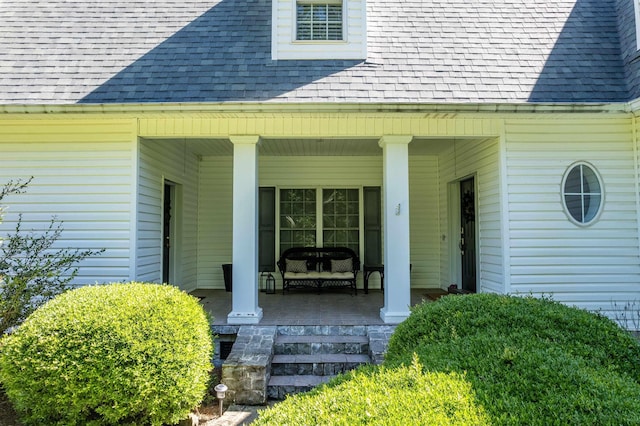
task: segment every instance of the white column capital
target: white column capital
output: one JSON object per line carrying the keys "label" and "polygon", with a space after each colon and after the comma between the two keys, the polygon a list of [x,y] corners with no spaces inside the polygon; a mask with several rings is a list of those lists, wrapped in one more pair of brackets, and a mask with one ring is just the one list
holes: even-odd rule
{"label": "white column capital", "polygon": [[261,138],[259,135],[229,135],[229,139],[233,145],[256,145],[260,142]]}
{"label": "white column capital", "polygon": [[385,135],[379,140],[378,145],[383,148],[387,145],[400,145],[404,144],[405,145],[409,144],[413,139],[413,135]]}

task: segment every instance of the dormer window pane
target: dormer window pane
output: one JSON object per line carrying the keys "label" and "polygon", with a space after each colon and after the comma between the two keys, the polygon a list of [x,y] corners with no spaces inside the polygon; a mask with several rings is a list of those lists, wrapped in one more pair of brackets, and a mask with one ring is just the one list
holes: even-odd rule
{"label": "dormer window pane", "polygon": [[313,19],[315,23],[325,23],[327,20],[327,10],[326,10],[328,5],[311,5],[313,9]]}
{"label": "dormer window pane", "polygon": [[304,1],[300,0],[297,4],[296,40],[343,40],[343,28],[342,5],[341,1],[313,2]]}

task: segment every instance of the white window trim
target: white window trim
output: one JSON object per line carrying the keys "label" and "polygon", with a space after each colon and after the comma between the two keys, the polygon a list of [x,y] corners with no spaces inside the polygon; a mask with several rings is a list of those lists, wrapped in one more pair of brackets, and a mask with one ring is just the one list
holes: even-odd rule
{"label": "white window trim", "polygon": [[[581,227],[587,227],[597,223],[604,208],[605,200],[605,192],[603,180],[597,168],[591,163],[584,161],[577,161],[568,166],[563,176],[561,184],[561,200],[564,211],[570,221],[575,224]],[[600,202],[598,209],[593,218],[586,222],[582,222],[574,218],[567,205],[565,197],[565,187],[566,181],[571,171],[578,166],[586,166],[593,172],[598,182],[600,189],[599,193],[600,197]]]}

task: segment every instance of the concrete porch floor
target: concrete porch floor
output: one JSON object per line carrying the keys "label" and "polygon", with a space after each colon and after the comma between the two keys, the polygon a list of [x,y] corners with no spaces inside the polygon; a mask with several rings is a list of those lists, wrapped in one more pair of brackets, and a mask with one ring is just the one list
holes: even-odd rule
{"label": "concrete porch floor", "polygon": [[[367,295],[359,289],[357,296],[345,290],[333,290],[327,289],[319,294],[314,290],[306,289],[296,289],[283,295],[280,290],[273,294],[259,293],[259,305],[263,310],[263,317],[259,325],[381,325],[380,311],[384,303],[384,294],[379,290],[370,290]],[[232,300],[232,293],[221,290],[195,290],[190,294],[202,298],[201,302],[206,311],[213,316],[213,325],[227,325],[227,316],[231,310]],[[435,294],[446,293],[439,289],[411,289],[411,305],[415,305]]]}

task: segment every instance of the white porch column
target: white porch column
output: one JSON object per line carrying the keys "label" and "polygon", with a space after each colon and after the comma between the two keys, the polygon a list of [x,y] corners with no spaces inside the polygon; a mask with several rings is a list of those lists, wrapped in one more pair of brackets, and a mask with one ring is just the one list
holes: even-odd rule
{"label": "white porch column", "polygon": [[250,136],[231,136],[230,139],[233,144],[233,222],[232,229],[233,233],[232,244],[232,310],[228,315],[227,323],[232,324],[258,324],[263,316],[262,308],[258,307],[258,161],[257,148],[261,137],[254,135]]}
{"label": "white porch column", "polygon": [[380,316],[385,323],[394,324],[400,323],[410,315],[410,238],[409,207],[408,144],[412,141],[412,136],[383,136],[379,143],[383,150],[383,199],[385,287],[384,292],[384,305],[380,312]]}

